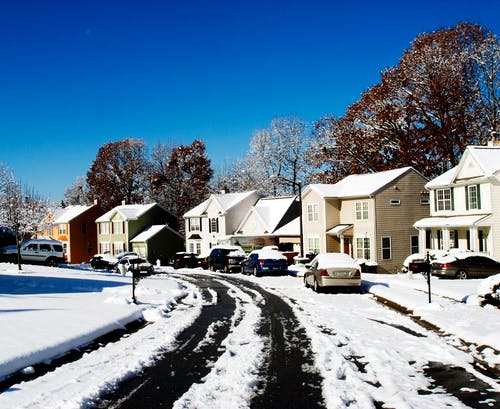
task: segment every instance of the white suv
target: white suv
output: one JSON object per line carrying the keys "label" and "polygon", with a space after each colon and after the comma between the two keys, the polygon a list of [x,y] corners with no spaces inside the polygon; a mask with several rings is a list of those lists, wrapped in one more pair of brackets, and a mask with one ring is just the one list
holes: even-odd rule
{"label": "white suv", "polygon": [[[42,264],[53,266],[67,262],[63,245],[61,241],[46,239],[31,239],[22,243],[20,249],[22,262]],[[17,246],[13,245],[11,246],[7,246],[2,249],[2,257],[13,262],[17,262]]]}

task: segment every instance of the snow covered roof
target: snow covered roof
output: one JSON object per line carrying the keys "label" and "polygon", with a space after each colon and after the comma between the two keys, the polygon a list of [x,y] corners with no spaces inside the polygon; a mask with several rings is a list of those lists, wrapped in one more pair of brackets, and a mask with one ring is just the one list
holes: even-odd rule
{"label": "snow covered roof", "polygon": [[297,218],[293,220],[281,227],[277,229],[273,232],[273,236],[281,236],[285,237],[294,236],[299,236],[300,232],[299,217],[297,217]]}
{"label": "snow covered roof", "polygon": [[433,217],[425,218],[421,219],[414,223],[414,228],[438,228],[447,227],[451,228],[466,227],[479,226],[487,218],[491,215],[471,215],[467,216],[441,217]]}
{"label": "snow covered roof", "polygon": [[372,195],[385,186],[409,171],[414,170],[411,166],[402,168],[373,173],[353,175],[347,177],[334,184],[314,184],[308,185],[304,194],[310,189],[315,191],[324,198],[338,198],[361,197]]}
{"label": "snow covered roof", "polygon": [[134,220],[138,218],[156,205],[156,202],[151,204],[145,204],[121,205],[114,208],[109,211],[97,219],[96,218],[96,222],[103,222],[110,221],[116,213],[121,214],[125,220]]}
{"label": "snow covered roof", "polygon": [[450,185],[453,181],[458,168],[458,166],[456,166],[428,182],[425,186],[426,189],[430,189],[443,186],[447,186]]}
{"label": "snow covered roof", "polygon": [[130,241],[131,243],[138,242],[145,242],[152,238],[153,237],[158,233],[164,229],[168,229],[179,236],[182,237],[179,233],[172,229],[167,225],[153,225],[146,228],[146,229],[136,236],[131,240]]}
{"label": "snow covered roof", "polygon": [[255,190],[251,191],[236,193],[227,193],[213,194],[206,200],[192,209],[187,212],[183,216],[184,218],[195,217],[200,217],[207,209],[212,202],[216,203],[224,213],[245,199],[252,195],[256,195],[257,192]]}
{"label": "snow covered roof", "polygon": [[278,197],[262,198],[251,208],[243,219],[237,230],[238,231],[242,229],[248,219],[255,217],[262,223],[264,230],[270,233],[274,231],[282,220],[285,215],[297,198],[294,196],[286,196],[284,197]]}
{"label": "snow covered roof", "polygon": [[54,212],[53,216],[54,224],[61,224],[68,223],[72,220],[86,211],[93,206],[77,205],[71,205],[73,206],[68,206],[64,208],[57,208]]}
{"label": "snow covered roof", "polygon": [[466,153],[468,153],[476,160],[478,164],[483,170],[486,176],[491,176],[500,171],[500,147],[482,146],[468,146],[466,149]]}

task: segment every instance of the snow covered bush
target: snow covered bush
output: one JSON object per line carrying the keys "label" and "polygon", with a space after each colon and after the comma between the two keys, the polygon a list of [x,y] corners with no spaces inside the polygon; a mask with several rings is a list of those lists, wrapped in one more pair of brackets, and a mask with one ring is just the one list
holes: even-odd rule
{"label": "snow covered bush", "polygon": [[478,301],[481,306],[489,305],[496,306],[498,309],[500,306],[500,274],[497,274],[484,279],[481,283],[478,288]]}

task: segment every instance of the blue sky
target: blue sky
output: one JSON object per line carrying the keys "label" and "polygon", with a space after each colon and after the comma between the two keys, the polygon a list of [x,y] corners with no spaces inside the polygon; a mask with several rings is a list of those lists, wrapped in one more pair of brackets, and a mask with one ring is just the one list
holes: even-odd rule
{"label": "blue sky", "polygon": [[129,137],[144,139],[150,149],[157,143],[190,144],[196,137],[204,141],[214,169],[229,164],[246,153],[253,131],[267,127],[273,118],[295,115],[311,123],[326,114],[342,115],[347,107],[358,99],[362,92],[379,81],[381,71],[395,64],[417,34],[451,26],[460,21],[476,22],[500,34],[500,0],[423,0],[416,2],[394,1],[226,1],[90,0],[84,1],[0,0],[0,161],[12,169],[16,178],[42,195],[58,201],[78,176],[85,175],[103,144]]}

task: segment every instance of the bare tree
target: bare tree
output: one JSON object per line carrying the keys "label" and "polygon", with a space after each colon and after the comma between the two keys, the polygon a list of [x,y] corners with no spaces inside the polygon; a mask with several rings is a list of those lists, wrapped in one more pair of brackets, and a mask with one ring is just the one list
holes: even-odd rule
{"label": "bare tree", "polygon": [[90,190],[86,180],[84,176],[78,176],[72,185],[68,188],[66,190],[64,194],[63,203],[64,206],[73,205],[89,205],[93,203],[90,199]]}

